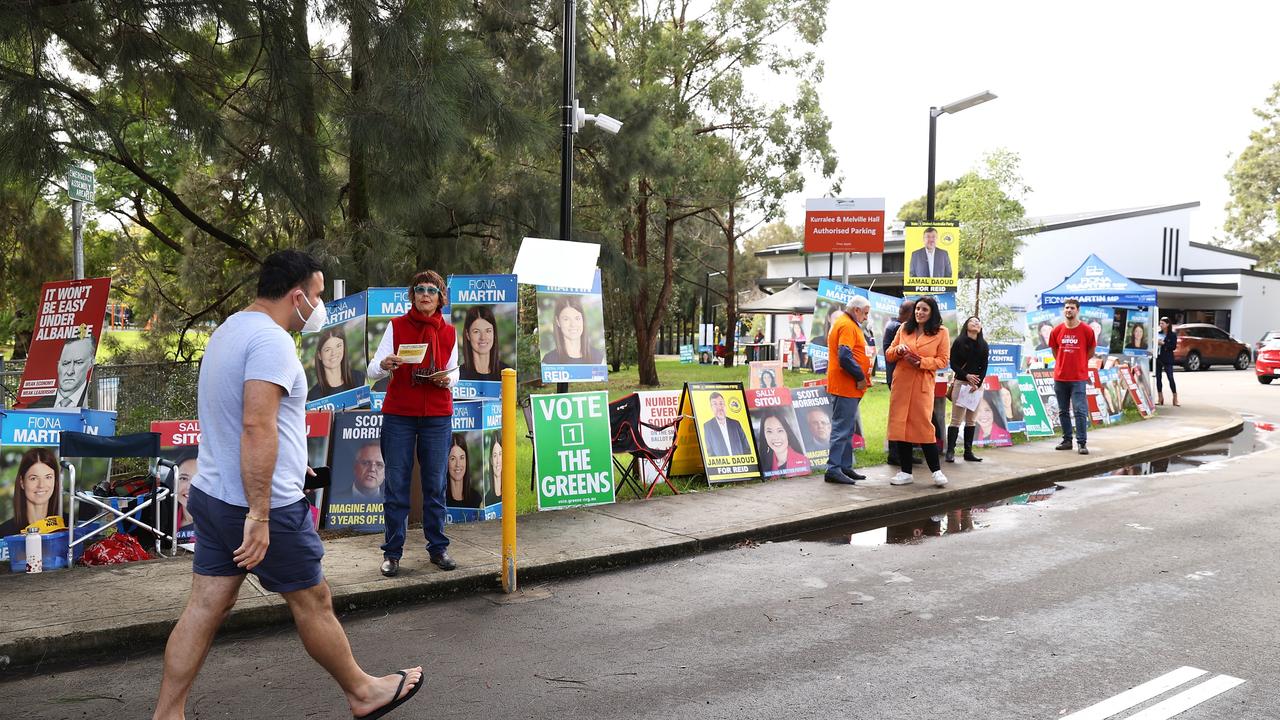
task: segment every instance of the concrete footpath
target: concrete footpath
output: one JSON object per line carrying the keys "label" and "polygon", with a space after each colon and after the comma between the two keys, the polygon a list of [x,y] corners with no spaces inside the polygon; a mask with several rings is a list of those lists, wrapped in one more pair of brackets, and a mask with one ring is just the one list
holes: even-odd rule
{"label": "concrete footpath", "polygon": [[[917,467],[915,485],[894,487],[887,484],[894,471],[884,465],[861,469],[870,478],[854,487],[827,484],[815,475],[584,509],[524,515],[518,522],[518,577],[522,587],[552,578],[725,547],[741,541],[779,538],[835,526],[878,526],[1023,492],[1028,485],[1086,478],[1124,466],[1156,459],[1239,433],[1244,423],[1238,414],[1214,407],[1169,407],[1159,417],[1118,427],[1090,432],[1090,456],[1054,451],[1050,440],[979,452],[987,459],[982,464],[943,464],[951,483],[944,489],[933,488],[927,468]],[[161,647],[184,606],[190,589],[191,562],[188,556],[134,564],[0,577],[0,672],[44,663],[79,659],[99,653],[135,652]],[[430,565],[421,546],[405,554],[399,578],[387,579],[379,574],[381,535],[327,540],[324,566],[338,612],[430,600],[464,592],[493,591],[499,587],[501,523],[487,522],[450,526],[451,552],[461,567],[447,574]],[[264,591],[250,575],[225,629],[242,629],[288,621],[289,614],[282,598]]]}

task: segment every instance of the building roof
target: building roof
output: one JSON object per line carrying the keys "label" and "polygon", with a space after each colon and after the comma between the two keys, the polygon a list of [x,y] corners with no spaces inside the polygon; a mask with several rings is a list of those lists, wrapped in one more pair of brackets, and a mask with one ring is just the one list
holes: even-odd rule
{"label": "building roof", "polygon": [[1256,262],[1261,258],[1254,254],[1243,251],[1202,243],[1192,241],[1188,243],[1192,247],[1236,256],[1252,260]]}
{"label": "building roof", "polygon": [[1177,204],[1149,206],[1115,210],[1097,211],[1045,216],[1036,218],[1027,218],[1027,229],[1041,232],[1100,223],[1199,207],[1198,201]]}

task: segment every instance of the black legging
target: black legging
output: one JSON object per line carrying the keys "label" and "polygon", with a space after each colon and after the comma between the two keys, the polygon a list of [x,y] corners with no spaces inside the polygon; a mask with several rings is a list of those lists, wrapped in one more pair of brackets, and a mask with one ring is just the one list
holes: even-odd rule
{"label": "black legging", "polygon": [[1163,392],[1163,385],[1162,381],[1164,373],[1168,375],[1169,385],[1172,392],[1176,394],[1177,390],[1173,372],[1173,362],[1158,356],[1156,362],[1156,383],[1158,392]]}
{"label": "black legging", "polygon": [[[897,457],[902,471],[908,474],[912,473],[912,443],[899,441],[894,441],[897,445]],[[936,472],[940,470],[939,450],[935,443],[925,443],[920,445],[927,464],[931,472]]]}

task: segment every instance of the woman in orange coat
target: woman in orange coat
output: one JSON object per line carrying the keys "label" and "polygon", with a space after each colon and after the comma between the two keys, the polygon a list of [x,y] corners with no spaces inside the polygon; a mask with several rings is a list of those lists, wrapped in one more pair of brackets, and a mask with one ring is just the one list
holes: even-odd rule
{"label": "woman in orange coat", "polygon": [[891,393],[887,437],[889,441],[898,443],[897,456],[901,463],[901,471],[890,481],[894,486],[912,483],[911,467],[912,445],[921,445],[936,486],[941,487],[947,485],[947,479],[941,471],[933,418],[935,371],[949,367],[950,341],[948,331],[942,325],[938,304],[932,296],[924,296],[916,301],[912,317],[903,323],[892,343],[886,347],[886,361],[897,362]]}

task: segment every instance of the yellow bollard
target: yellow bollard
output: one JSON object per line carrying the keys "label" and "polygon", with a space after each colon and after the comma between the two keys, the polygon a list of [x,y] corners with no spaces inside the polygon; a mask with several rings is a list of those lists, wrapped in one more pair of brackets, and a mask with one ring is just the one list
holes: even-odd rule
{"label": "yellow bollard", "polygon": [[517,494],[516,487],[516,439],[517,405],[516,372],[513,368],[502,369],[502,421],[501,442],[504,453],[501,482],[502,500],[502,563],[501,582],[504,593],[514,593],[517,588],[516,555],[517,542],[516,537]]}

